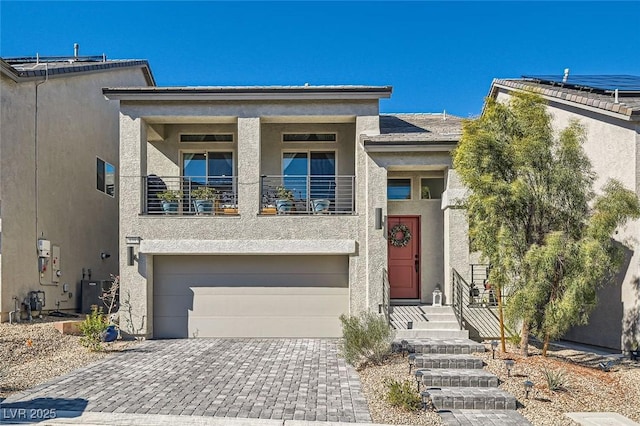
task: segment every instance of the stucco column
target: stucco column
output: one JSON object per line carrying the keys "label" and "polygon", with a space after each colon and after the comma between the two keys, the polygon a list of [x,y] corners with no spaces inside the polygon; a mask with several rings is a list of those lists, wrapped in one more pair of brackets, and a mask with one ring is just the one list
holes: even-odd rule
{"label": "stucco column", "polygon": [[459,201],[463,199],[466,193],[466,190],[459,180],[455,170],[448,170],[446,189],[442,196],[442,208],[444,212],[444,292],[446,304],[451,304],[453,300],[452,270],[455,269],[465,280],[469,280],[470,263],[468,225],[466,211],[458,207]]}
{"label": "stucco column", "polygon": [[120,327],[126,332],[145,337],[150,337],[152,333],[152,309],[153,295],[152,291],[153,283],[152,277],[147,277],[147,267],[149,263],[144,256],[138,253],[138,246],[134,246],[134,251],[138,257],[133,266],[128,265],[128,258],[126,237],[146,237],[139,232],[139,216],[142,210],[142,200],[143,196],[141,176],[145,176],[147,167],[147,133],[146,125],[141,118],[121,113],[120,118],[120,215],[119,219],[120,235],[119,241],[120,251]]}
{"label": "stucco column", "polygon": [[384,230],[375,230],[375,208],[381,208],[386,216],[386,170],[376,165],[365,150],[360,135],[374,135],[379,134],[379,115],[375,116],[360,116],[356,118],[356,181],[356,209],[359,220],[358,243],[358,257],[355,274],[357,278],[353,281],[350,289],[351,293],[351,309],[353,314],[363,310],[377,311],[378,304],[382,302],[382,272],[387,263],[386,244]]}
{"label": "stucco column", "polygon": [[254,117],[244,118],[240,117],[238,121],[238,179],[237,183],[238,187],[238,212],[242,215],[256,215],[260,209],[260,177],[261,173],[260,160],[261,150],[260,137],[261,133],[260,128],[260,117]]}

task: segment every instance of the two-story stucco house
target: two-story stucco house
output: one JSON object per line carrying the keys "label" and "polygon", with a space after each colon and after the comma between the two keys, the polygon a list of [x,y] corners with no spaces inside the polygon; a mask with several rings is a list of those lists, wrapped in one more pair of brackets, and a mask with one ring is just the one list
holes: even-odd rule
{"label": "two-story stucco house", "polygon": [[[31,291],[44,304],[44,310],[76,310],[79,304],[81,278],[108,279],[110,275],[118,273],[118,133],[118,102],[106,100],[100,90],[106,86],[142,86],[155,84],[147,62],[136,60],[107,60],[104,56],[90,57],[76,55],[69,57],[43,57],[5,58],[0,61],[0,198],[1,202],[0,307],[0,321],[7,321],[12,311],[21,310],[25,316],[23,303]],[[14,312],[13,319],[18,319],[19,312]]]}
{"label": "two-story stucco house", "polygon": [[[368,310],[376,311],[385,298],[385,273],[391,278],[390,298],[429,304],[437,286],[448,292],[449,268],[458,264],[468,269],[468,251],[457,257],[461,240],[466,242],[463,213],[450,207],[446,191],[458,191],[456,179],[449,179],[450,152],[460,136],[460,119],[442,114],[379,114],[379,102],[393,92],[389,86],[277,86],[269,87],[193,87],[105,88],[105,97],[120,102],[120,232],[121,314],[121,324],[134,333],[157,338],[206,336],[265,337],[333,337],[341,335],[339,315]],[[201,203],[203,187],[216,192],[215,201]]]}
{"label": "two-story stucco house", "polygon": [[[527,90],[538,92],[548,103],[548,111],[552,115],[553,125],[558,130],[564,128],[573,120],[578,120],[585,128],[587,133],[584,148],[597,175],[596,190],[602,186],[608,178],[616,178],[640,197],[640,76],[570,76],[567,69],[566,76],[536,76],[519,79],[497,79],[492,82],[489,96],[499,100],[507,100],[513,92]],[[634,337],[640,341],[640,221],[636,220],[619,229],[614,237],[626,248],[625,260],[614,284],[602,288],[598,295],[600,303],[591,315],[588,325],[573,328],[565,338],[569,340],[616,349],[627,349]]]}

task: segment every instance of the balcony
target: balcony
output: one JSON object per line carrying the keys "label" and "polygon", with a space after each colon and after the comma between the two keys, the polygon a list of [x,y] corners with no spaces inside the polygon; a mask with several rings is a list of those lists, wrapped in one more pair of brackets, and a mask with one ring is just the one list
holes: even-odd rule
{"label": "balcony", "polygon": [[237,215],[238,211],[237,202],[237,178],[233,176],[163,176],[149,175],[142,178],[143,201],[142,215],[188,215],[192,216],[201,215],[209,216],[214,215]]}
{"label": "balcony", "polygon": [[261,214],[307,215],[312,214],[337,214],[350,215],[355,213],[355,176],[345,176],[329,175],[325,176],[313,175],[271,175],[261,177]]}

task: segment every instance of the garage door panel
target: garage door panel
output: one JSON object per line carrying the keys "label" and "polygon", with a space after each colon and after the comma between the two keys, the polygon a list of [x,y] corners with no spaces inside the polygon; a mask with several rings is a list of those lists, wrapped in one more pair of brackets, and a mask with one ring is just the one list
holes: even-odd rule
{"label": "garage door panel", "polygon": [[180,273],[166,274],[162,279],[172,281],[171,286],[158,286],[156,293],[163,295],[180,294],[192,287],[216,286],[235,287],[280,287],[284,286],[301,287],[327,287],[348,288],[348,282],[344,275],[340,274],[327,272],[323,274],[296,274],[284,273],[267,275],[258,273],[252,274],[241,273],[229,274],[220,274],[216,273],[208,274],[198,274]]}
{"label": "garage door panel", "polygon": [[154,256],[153,292],[154,296],[154,338],[215,337],[338,337],[342,334],[338,316],[349,311],[348,256],[306,256]]}
{"label": "garage door panel", "polygon": [[[183,271],[187,270],[189,273],[200,274],[216,273],[233,275],[239,273],[281,274],[284,266],[287,273],[314,273],[323,274],[330,270],[342,274],[348,274],[348,257],[327,255],[317,256],[221,256],[156,256],[160,261],[158,265],[154,265],[155,273],[166,274],[175,273],[178,268]],[[278,242],[278,244],[286,244],[286,242]]]}
{"label": "garage door panel", "polygon": [[341,335],[341,328],[339,320],[334,317],[308,317],[291,319],[291,317],[235,317],[212,316],[208,317],[189,318],[190,337],[205,337],[209,336],[222,337],[260,337],[269,338],[282,337],[282,331],[287,330],[287,337],[328,338]]}
{"label": "garage door panel", "polygon": [[[206,315],[212,312],[216,315],[245,317],[260,316],[315,316],[334,315],[338,307],[342,311],[348,311],[348,294],[344,292],[331,295],[322,294],[316,295],[306,294],[248,294],[244,295],[215,293],[211,294],[203,294],[196,291],[191,316],[197,316]],[[331,306],[331,310],[327,310],[327,306]]]}

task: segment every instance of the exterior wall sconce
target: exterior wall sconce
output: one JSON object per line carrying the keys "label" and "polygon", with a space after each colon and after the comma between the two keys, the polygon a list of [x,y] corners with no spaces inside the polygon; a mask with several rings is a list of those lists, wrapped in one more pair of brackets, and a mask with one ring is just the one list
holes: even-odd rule
{"label": "exterior wall sconce", "polygon": [[134,262],[137,258],[134,252],[134,246],[139,245],[141,241],[141,237],[137,236],[126,236],[125,238],[127,246],[127,266],[133,266]]}
{"label": "exterior wall sconce", "polygon": [[375,230],[379,230],[383,229],[383,221],[382,208],[375,208]]}

